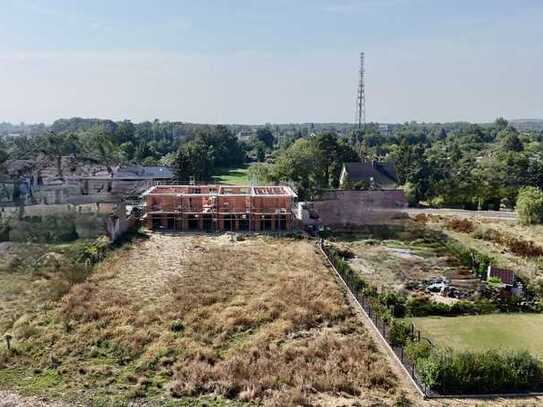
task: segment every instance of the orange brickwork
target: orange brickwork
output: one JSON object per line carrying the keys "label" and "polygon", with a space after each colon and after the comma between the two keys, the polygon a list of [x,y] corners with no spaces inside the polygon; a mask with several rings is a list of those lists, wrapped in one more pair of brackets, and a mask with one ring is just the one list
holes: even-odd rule
{"label": "orange brickwork", "polygon": [[157,185],[144,193],[145,203],[144,223],[147,228],[155,230],[194,231],[266,231],[275,232],[292,230],[294,219],[292,211],[293,202],[297,195],[287,186],[236,186],[214,185]]}

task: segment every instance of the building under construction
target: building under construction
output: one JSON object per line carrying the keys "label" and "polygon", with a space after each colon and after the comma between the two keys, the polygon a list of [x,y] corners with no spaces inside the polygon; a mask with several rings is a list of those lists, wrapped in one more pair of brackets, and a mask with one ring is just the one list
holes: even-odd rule
{"label": "building under construction", "polygon": [[144,223],[147,228],[155,230],[188,231],[255,231],[278,232],[291,230],[295,219],[292,211],[293,203],[296,195],[289,186],[246,186],[204,185],[157,185],[144,192],[145,206]]}

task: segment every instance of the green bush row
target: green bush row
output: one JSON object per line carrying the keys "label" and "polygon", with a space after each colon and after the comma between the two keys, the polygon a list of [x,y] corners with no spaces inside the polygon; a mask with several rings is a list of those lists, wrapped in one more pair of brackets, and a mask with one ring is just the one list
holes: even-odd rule
{"label": "green bush row", "polygon": [[487,300],[471,301],[459,301],[451,305],[433,302],[428,297],[415,297],[408,300],[406,307],[406,314],[413,317],[436,316],[448,316],[471,315],[489,314],[497,311],[497,306],[492,302]]}
{"label": "green bush row", "polygon": [[498,393],[526,391],[534,391],[540,389],[543,378],[543,365],[538,359],[527,352],[500,352],[492,350],[481,352],[454,352],[449,349],[441,349],[424,342],[410,342],[405,349],[409,358],[415,361],[417,369],[424,384],[433,390],[445,394],[469,394]]}

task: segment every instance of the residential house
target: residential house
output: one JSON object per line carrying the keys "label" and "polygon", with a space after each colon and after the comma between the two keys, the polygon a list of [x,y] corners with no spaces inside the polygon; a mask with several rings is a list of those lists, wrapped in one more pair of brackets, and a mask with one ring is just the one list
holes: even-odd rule
{"label": "residential house", "polygon": [[394,190],[398,189],[398,177],[393,162],[380,162],[373,160],[372,161],[344,163],[342,169],[340,177],[340,185],[342,189],[357,189],[380,190]]}

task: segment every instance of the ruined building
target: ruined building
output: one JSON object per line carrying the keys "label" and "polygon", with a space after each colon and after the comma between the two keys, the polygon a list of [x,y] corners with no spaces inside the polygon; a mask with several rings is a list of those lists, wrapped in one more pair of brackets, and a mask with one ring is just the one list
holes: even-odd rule
{"label": "ruined building", "polygon": [[289,186],[250,186],[200,185],[158,185],[151,188],[144,193],[145,203],[144,223],[148,228],[157,230],[196,231],[288,231],[292,229],[294,220],[292,211],[293,201],[296,195]]}

